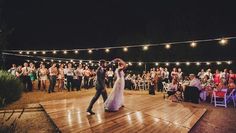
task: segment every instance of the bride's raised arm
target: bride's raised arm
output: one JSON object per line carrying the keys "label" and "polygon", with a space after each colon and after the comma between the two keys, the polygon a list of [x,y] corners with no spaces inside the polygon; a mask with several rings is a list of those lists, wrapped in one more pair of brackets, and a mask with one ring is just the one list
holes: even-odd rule
{"label": "bride's raised arm", "polygon": [[125,69],[126,67],[126,62],[123,60],[119,58],[117,58],[112,61],[117,62],[121,65],[118,66],[118,69]]}

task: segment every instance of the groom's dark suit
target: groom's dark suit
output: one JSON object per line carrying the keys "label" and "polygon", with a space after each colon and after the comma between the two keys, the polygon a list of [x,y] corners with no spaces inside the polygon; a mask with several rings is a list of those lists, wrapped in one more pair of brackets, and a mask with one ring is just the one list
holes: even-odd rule
{"label": "groom's dark suit", "polygon": [[105,74],[106,72],[104,68],[100,67],[97,69],[97,70],[96,74],[97,78],[95,89],[96,87],[96,93],[92,100],[91,101],[89,106],[87,110],[87,111],[91,111],[94,104],[97,100],[101,94],[102,94],[102,95],[104,102],[106,101],[107,97],[107,93],[105,89]]}

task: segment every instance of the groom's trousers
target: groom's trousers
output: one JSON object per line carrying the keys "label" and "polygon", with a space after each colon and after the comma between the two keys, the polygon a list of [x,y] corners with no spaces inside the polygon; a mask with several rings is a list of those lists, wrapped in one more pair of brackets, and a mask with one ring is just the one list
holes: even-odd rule
{"label": "groom's trousers", "polygon": [[91,111],[95,102],[97,101],[101,94],[105,103],[106,99],[107,99],[107,93],[105,89],[104,90],[98,89],[97,91],[96,89],[96,94],[95,95],[91,101],[87,110],[87,111]]}

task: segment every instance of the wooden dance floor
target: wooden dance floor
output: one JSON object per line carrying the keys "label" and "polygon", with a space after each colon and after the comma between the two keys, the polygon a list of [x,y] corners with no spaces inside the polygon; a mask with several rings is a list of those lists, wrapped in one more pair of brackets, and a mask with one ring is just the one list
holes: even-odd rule
{"label": "wooden dance floor", "polygon": [[92,97],[93,96],[88,96],[76,99],[54,100],[56,101],[42,102],[41,104],[49,116],[61,132],[66,133],[70,132],[101,133],[107,133],[118,132],[122,133],[127,132],[131,133],[136,132],[144,133],[157,132],[170,132],[168,133],[177,132],[188,132],[207,110],[204,108],[200,108],[188,106],[185,106],[180,103],[175,103],[171,102],[161,99],[156,96],[144,95],[126,95],[125,98],[125,107],[121,108],[119,112],[104,112],[102,99],[100,98],[94,106],[93,110],[96,114],[91,116],[87,116],[86,109]]}

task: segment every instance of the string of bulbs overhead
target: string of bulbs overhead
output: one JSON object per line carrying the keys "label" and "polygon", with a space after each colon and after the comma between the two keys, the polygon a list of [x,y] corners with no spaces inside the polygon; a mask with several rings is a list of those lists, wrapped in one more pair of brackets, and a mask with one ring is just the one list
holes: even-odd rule
{"label": "string of bulbs overhead", "polygon": [[[15,56],[31,58],[37,59],[38,61],[35,60],[31,62],[45,62],[49,64],[51,62],[60,63],[58,64],[65,63],[82,64],[93,66],[96,66],[99,62],[99,60],[86,60],[82,59],[66,58],[59,58],[51,57],[39,56],[27,55],[21,54],[7,53],[5,52],[2,54],[10,56]],[[131,61],[127,62],[128,67],[129,66],[133,66],[131,65],[136,64],[139,66],[142,66],[144,64],[154,64],[156,66],[162,65],[169,66],[170,64],[174,64],[174,65],[178,66],[182,64],[184,64],[188,66],[192,64],[194,64],[198,66],[202,65],[200,64],[210,65],[214,63],[218,65],[225,63],[229,65],[233,64],[231,63],[233,62],[229,60],[227,61],[206,61],[202,62],[196,61],[198,62],[194,61],[178,62],[163,62],[159,61],[153,62],[135,62]],[[112,64],[112,62],[111,61],[107,61],[108,64]],[[32,61],[28,60],[26,61],[30,62]]]}
{"label": "string of bulbs overhead", "polygon": [[229,40],[236,39],[236,37],[224,37],[224,38],[206,39],[202,40],[188,41],[172,42],[166,43],[150,44],[138,45],[120,46],[110,47],[94,48],[90,48],[82,49],[84,48],[79,49],[75,49],[61,50],[6,50],[3,52],[12,52],[16,53],[16,52],[20,54],[28,54],[26,55],[32,54],[37,55],[35,54],[40,54],[44,55],[47,53],[57,54],[57,53],[61,52],[64,54],[68,54],[68,52],[73,52],[76,54],[77,54],[81,51],[86,51],[90,54],[94,53],[92,52],[98,50],[103,50],[107,53],[108,53],[112,50],[110,49],[123,49],[124,52],[128,52],[128,49],[131,48],[135,48],[142,47],[143,50],[146,51],[150,48],[149,47],[159,46],[163,46],[167,49],[170,49],[172,45],[181,44],[188,44],[193,48],[197,47],[198,44],[202,42],[207,42],[218,41],[220,45],[225,46],[228,42]]}

